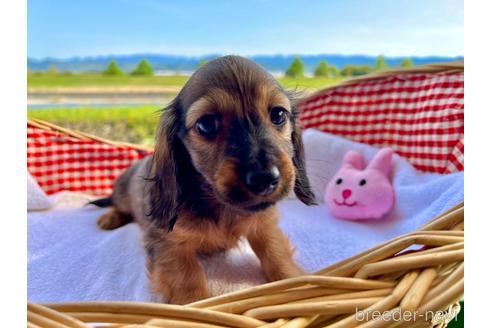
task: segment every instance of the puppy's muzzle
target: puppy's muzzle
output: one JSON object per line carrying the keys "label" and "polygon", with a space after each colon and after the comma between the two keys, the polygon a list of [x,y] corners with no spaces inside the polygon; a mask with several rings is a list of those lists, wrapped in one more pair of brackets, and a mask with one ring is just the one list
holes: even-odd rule
{"label": "puppy's muzzle", "polygon": [[252,168],[248,169],[244,177],[244,183],[248,190],[257,195],[262,196],[267,196],[271,194],[275,191],[280,180],[280,172],[277,166],[271,166],[269,168],[263,169]]}

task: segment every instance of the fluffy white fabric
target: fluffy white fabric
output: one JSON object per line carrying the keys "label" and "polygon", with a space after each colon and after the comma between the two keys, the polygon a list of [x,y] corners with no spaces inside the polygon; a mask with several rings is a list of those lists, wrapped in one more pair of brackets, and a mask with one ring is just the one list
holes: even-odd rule
{"label": "fluffy white fabric", "polygon": [[48,197],[38,184],[34,178],[33,178],[29,172],[27,172],[27,211],[47,210],[47,209],[51,208],[53,204],[52,200]]}
{"label": "fluffy white fabric", "polygon": [[[37,302],[47,302],[111,300],[154,301],[160,300],[149,293],[144,263],[144,252],[141,246],[141,232],[136,224],[130,224],[110,232],[98,230],[95,219],[106,210],[81,206],[89,200],[86,196],[69,194],[58,195],[56,209],[46,212],[28,212],[28,299]],[[314,272],[399,235],[413,231],[447,209],[463,201],[463,173],[447,175],[426,174],[420,173],[402,159],[396,156],[394,168],[394,183],[396,191],[396,207],[385,219],[377,221],[354,222],[338,220],[330,216],[324,204],[309,207],[292,198],[279,203],[281,214],[280,226],[289,237],[296,249],[295,259],[307,272]],[[210,289],[214,295],[255,285],[265,282],[258,260],[247,243],[243,240],[238,248],[223,254],[201,259],[207,275]],[[371,147],[319,132],[305,131],[305,140],[308,171],[319,201],[323,199],[324,186],[337,170],[346,151],[353,149],[360,151],[366,158],[371,158],[377,150]]]}

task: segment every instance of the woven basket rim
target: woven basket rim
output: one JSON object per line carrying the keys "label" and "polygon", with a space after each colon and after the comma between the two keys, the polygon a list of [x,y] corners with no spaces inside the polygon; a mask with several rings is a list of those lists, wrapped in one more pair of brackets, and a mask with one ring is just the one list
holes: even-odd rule
{"label": "woven basket rim", "polygon": [[337,84],[316,91],[300,100],[301,103],[307,102],[318,97],[331,90],[346,86],[385,78],[398,75],[423,73],[436,74],[445,74],[464,73],[464,60],[458,60],[458,61],[438,63],[428,64],[405,68],[395,68],[374,72],[361,76],[348,78]]}

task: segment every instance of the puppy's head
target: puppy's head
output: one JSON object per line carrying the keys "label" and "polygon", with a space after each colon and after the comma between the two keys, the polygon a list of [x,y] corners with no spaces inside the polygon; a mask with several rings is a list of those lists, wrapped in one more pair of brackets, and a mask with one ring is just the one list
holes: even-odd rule
{"label": "puppy's head", "polygon": [[252,61],[236,56],[225,56],[210,62],[195,72],[172,103],[163,112],[158,131],[151,173],[155,182],[151,190],[152,217],[171,227],[175,220],[178,207],[190,197],[186,193],[196,188],[205,187],[214,198],[224,205],[241,211],[252,212],[264,210],[284,197],[293,189],[300,200],[307,204],[314,204],[314,199],[304,167],[304,156],[297,110],[293,100],[278,84],[273,77]]}

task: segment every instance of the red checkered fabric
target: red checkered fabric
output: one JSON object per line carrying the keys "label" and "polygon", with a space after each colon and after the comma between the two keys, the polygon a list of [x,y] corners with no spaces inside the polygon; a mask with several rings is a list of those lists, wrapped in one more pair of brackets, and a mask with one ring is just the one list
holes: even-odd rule
{"label": "red checkered fabric", "polygon": [[329,89],[308,99],[300,105],[302,122],[305,128],[314,128],[360,142],[379,147],[390,146],[401,156],[406,158],[418,169],[426,172],[449,173],[464,170],[464,73],[443,74],[421,74],[414,73],[397,75],[380,79],[361,82]]}
{"label": "red checkered fabric", "polygon": [[81,192],[100,196],[110,194],[112,190],[112,185],[116,178],[130,165],[150,153],[142,150],[136,150],[132,148],[105,144],[95,141],[82,140],[52,131],[48,131],[28,124],[27,133],[27,164],[28,170],[47,194],[51,194],[65,190]]}

